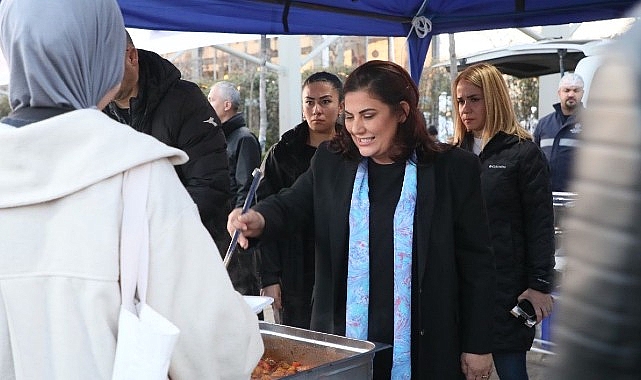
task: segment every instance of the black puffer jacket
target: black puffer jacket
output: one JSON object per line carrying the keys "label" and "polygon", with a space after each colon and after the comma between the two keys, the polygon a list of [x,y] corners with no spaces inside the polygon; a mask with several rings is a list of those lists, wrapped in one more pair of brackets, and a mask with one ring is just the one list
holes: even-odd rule
{"label": "black puffer jacket", "polygon": [[[314,227],[312,222],[299,233],[290,236],[286,239],[261,245],[261,279],[263,287],[279,283],[281,284],[281,294],[284,307],[282,315],[284,324],[304,328],[309,328],[311,313],[311,298],[314,281]],[[302,173],[308,170],[314,149],[306,144],[309,134],[307,122],[303,122],[292,129],[283,134],[280,141],[271,147],[267,154],[263,163],[264,177],[258,188],[257,199],[261,200],[272,194],[276,193],[283,188],[290,187]]]}
{"label": "black puffer jacket", "polygon": [[[201,90],[196,84],[182,79],[180,71],[169,61],[152,52],[138,49],[139,59],[139,95],[130,102],[130,125],[137,130],[153,136],[165,144],[185,151],[189,157],[189,162],[176,167],[179,178],[198,207],[204,224],[215,239],[227,234],[226,227],[227,205],[231,196],[230,189],[229,172],[225,138],[218,117]],[[119,122],[127,123],[113,101],[104,111]]]}
{"label": "black puffer jacket", "polygon": [[[479,155],[482,165],[481,181],[492,237],[497,273],[497,297],[495,305],[494,352],[507,351],[524,351],[531,347],[536,329],[527,327],[509,312],[517,302],[517,297],[528,288],[547,293],[551,293],[554,267],[554,232],[553,209],[548,166],[544,153],[530,140],[521,140],[516,136],[499,132],[487,144]],[[464,141],[463,148],[472,151],[473,137],[469,134]]]}

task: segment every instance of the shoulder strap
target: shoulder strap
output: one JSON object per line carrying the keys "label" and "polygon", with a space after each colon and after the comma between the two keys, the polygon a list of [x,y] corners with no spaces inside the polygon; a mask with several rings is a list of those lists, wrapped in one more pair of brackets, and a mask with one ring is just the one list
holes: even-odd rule
{"label": "shoulder strap", "polygon": [[120,282],[122,303],[130,312],[135,313],[134,299],[136,288],[140,303],[146,303],[146,298],[149,258],[149,229],[146,210],[147,197],[149,185],[150,162],[133,168],[124,173],[122,190],[123,200],[123,215],[121,229],[120,264]]}

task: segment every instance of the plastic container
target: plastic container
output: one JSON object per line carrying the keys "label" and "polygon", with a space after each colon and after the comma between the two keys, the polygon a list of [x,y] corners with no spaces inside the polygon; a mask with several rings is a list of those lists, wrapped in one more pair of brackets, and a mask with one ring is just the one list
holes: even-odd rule
{"label": "plastic container", "polygon": [[247,304],[251,307],[254,313],[258,314],[263,311],[264,308],[272,304],[274,300],[272,297],[258,296],[252,296],[244,295],[243,298]]}

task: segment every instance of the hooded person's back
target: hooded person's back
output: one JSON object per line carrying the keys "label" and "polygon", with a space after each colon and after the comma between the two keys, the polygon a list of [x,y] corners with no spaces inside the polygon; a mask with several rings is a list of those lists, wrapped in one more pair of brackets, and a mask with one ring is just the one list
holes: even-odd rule
{"label": "hooded person's back", "polygon": [[123,20],[115,0],[64,0],[50,3],[33,0],[3,0],[0,4],[0,40],[10,68],[10,100],[13,112],[0,122],[0,337],[0,379],[80,378],[111,379],[120,308],[119,271],[120,228],[122,217],[122,183],[125,170],[150,162],[151,169],[146,213],[149,225],[150,258],[147,303],[179,327],[180,333],[170,366],[171,379],[248,377],[263,351],[256,317],[231,285],[215,245],[201,223],[196,207],[176,175],[173,165],[186,161],[186,155],[107,117],[96,108],[122,80],[125,39]]}

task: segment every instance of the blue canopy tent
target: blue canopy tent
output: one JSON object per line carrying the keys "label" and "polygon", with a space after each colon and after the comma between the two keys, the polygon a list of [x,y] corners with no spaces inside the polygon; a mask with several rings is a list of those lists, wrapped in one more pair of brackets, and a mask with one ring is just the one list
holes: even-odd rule
{"label": "blue canopy tent", "polygon": [[637,0],[350,0],[308,0],[304,1],[246,0],[225,1],[221,0],[118,0],[127,26],[141,29],[259,34],[319,35],[323,34],[373,36],[408,36],[410,68],[413,79],[418,83],[432,35],[465,31],[561,24],[624,17]]}

